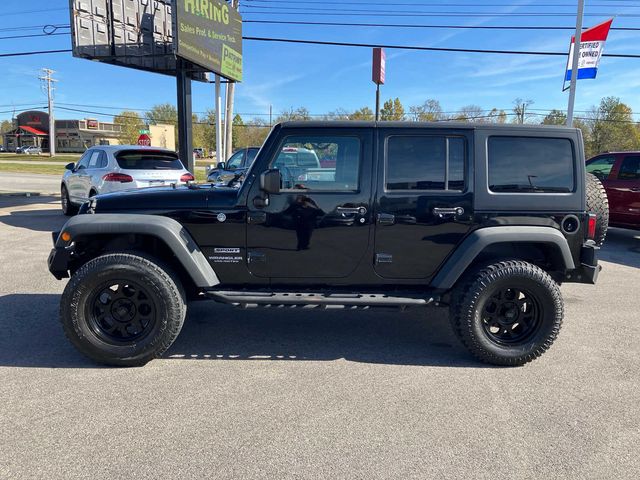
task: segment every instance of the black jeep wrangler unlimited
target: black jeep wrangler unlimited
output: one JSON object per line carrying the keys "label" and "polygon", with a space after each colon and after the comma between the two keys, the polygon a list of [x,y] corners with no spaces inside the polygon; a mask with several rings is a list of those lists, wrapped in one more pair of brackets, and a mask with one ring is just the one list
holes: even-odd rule
{"label": "black jeep wrangler unlimited", "polygon": [[[207,185],[155,188],[96,196],[55,235],[48,264],[56,279],[71,276],[61,300],[61,319],[66,335],[81,352],[99,362],[114,365],[142,365],[166,351],[178,335],[185,319],[188,299],[206,298],[238,306],[366,309],[377,307],[403,309],[432,306],[449,306],[452,329],[470,352],[482,361],[500,365],[521,365],[545,353],[558,335],[563,317],[563,302],[559,287],[562,282],[595,283],[599,270],[596,252],[606,226],[592,211],[606,212],[601,186],[586,178],[581,131],[559,127],[446,124],[346,122],[289,122],[275,126],[239,188]],[[318,159],[305,166],[287,164],[292,151],[308,152]],[[600,202],[597,209],[587,205],[587,196]]]}

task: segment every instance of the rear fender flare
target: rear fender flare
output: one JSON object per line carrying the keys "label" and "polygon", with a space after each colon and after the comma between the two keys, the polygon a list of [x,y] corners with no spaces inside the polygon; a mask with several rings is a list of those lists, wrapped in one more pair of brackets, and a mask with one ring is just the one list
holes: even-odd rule
{"label": "rear fender flare", "polygon": [[534,226],[502,226],[482,228],[474,231],[458,246],[450,257],[445,262],[431,282],[433,288],[441,290],[448,290],[452,288],[477,257],[489,246],[500,243],[528,243],[550,245],[558,250],[566,271],[575,269],[575,264],[567,241],[560,231],[552,227]]}

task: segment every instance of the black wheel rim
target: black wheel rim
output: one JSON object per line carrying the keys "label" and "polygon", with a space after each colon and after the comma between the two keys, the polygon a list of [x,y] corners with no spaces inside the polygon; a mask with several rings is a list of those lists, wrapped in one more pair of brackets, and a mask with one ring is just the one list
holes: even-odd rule
{"label": "black wheel rim", "polygon": [[489,298],[485,301],[482,311],[482,328],[489,339],[498,344],[512,346],[527,342],[537,331],[541,322],[542,311],[539,302],[531,293],[519,288],[499,288],[492,292]]}
{"label": "black wheel rim", "polygon": [[126,280],[112,280],[100,286],[89,302],[89,325],[92,331],[105,342],[117,345],[126,345],[138,342],[147,336],[154,328],[156,321],[156,307],[148,291],[137,283]]}

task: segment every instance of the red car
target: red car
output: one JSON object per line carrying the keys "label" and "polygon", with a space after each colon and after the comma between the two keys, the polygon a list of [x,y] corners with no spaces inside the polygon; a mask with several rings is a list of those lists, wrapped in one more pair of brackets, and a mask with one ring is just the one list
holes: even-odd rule
{"label": "red car", "polygon": [[640,150],[631,152],[610,152],[597,155],[586,162],[586,170],[599,178],[605,187],[609,203],[609,226],[636,229],[640,229]]}

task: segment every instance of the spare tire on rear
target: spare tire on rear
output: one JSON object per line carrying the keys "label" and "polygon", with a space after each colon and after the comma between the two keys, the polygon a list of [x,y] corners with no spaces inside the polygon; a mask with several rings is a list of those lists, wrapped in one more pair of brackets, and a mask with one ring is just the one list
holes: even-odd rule
{"label": "spare tire on rear", "polygon": [[595,242],[599,247],[603,244],[606,236],[609,220],[609,206],[607,194],[600,180],[594,174],[586,173],[586,203],[587,211],[596,215],[596,223]]}

